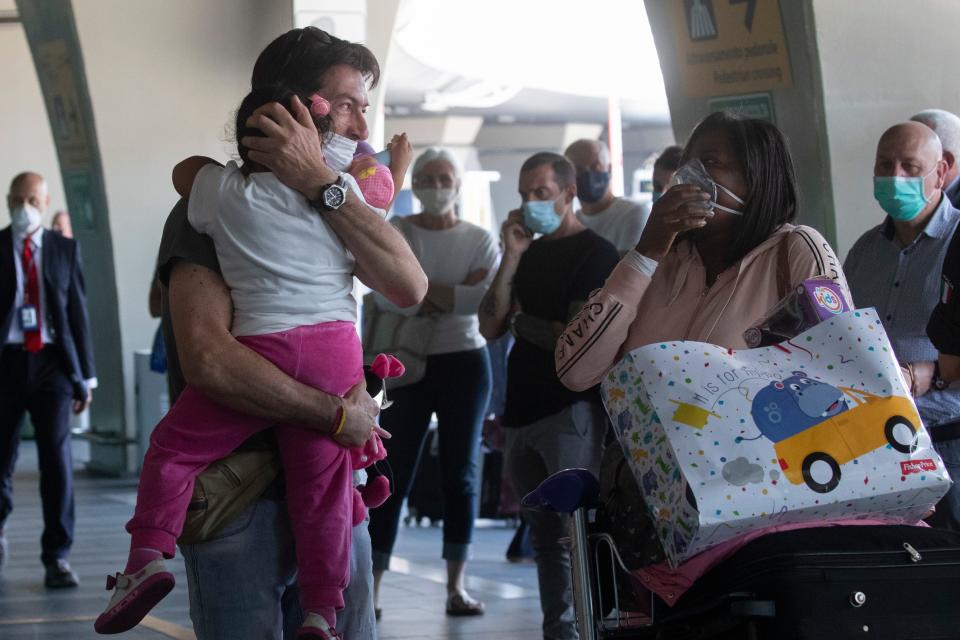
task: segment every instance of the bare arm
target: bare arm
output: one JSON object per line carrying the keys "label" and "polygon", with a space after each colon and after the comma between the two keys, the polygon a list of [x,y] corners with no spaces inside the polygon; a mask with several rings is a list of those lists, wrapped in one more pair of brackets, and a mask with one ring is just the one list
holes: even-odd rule
{"label": "bare arm", "polygon": [[153,318],[159,318],[162,313],[161,285],[156,273],[155,273],[151,283],[148,301],[149,314]]}
{"label": "bare arm", "polygon": [[951,355],[941,352],[939,355],[939,362],[942,378],[948,382],[952,383],[956,381],[960,380],[960,356]]}
{"label": "bare arm", "polygon": [[[352,192],[348,192],[346,201],[338,210],[324,213],[324,217],[356,260],[356,274],[363,283],[383,295],[398,307],[408,307],[419,303],[426,293],[427,280],[415,256],[400,232],[371,209]],[[322,187],[335,182],[338,176],[324,163],[320,139],[309,112],[295,96],[290,103],[297,119],[279,103],[271,103],[259,108],[246,123],[261,130],[266,137],[247,136],[241,142],[250,149],[249,157],[253,161],[268,168],[284,183],[312,201],[318,198]]]}
{"label": "bare arm", "polygon": [[[551,353],[555,351],[558,341],[565,329],[566,324],[541,318],[523,313],[516,313],[511,322],[511,330],[516,337],[522,338],[540,348]],[[568,310],[566,319],[567,323],[579,312],[586,301],[578,300],[571,303]]]}
{"label": "bare arm", "polygon": [[390,151],[390,159],[389,168],[394,184],[394,194],[387,208],[389,210],[392,206],[398,194],[401,189],[412,158],[412,147],[405,132],[400,134],[394,135],[387,147]]}
{"label": "bare arm", "polygon": [[499,267],[489,288],[481,301],[478,314],[481,334],[488,340],[498,339],[508,331],[510,317],[521,310],[513,292],[513,283],[522,255],[529,247],[532,242],[532,236],[522,224],[522,214],[519,209],[511,211],[501,228],[501,235],[504,252]]}
{"label": "bare arm", "polygon": [[378,409],[376,403],[366,392],[361,383],[342,400],[301,383],[288,376],[262,356],[238,342],[229,331],[232,320],[232,304],[228,288],[220,276],[212,270],[197,265],[181,262],[173,266],[169,282],[169,306],[178,352],[185,379],[214,400],[240,412],[287,424],[295,424],[329,434],[333,431],[339,406],[343,406],[347,414],[347,421],[337,441],[348,446],[361,446],[370,436]]}
{"label": "bare arm", "polygon": [[519,261],[519,256],[511,256],[505,253],[498,270],[490,287],[481,302],[478,314],[481,335],[488,340],[494,340],[505,334],[509,327],[509,318],[520,310],[516,303],[513,292],[513,281]]}

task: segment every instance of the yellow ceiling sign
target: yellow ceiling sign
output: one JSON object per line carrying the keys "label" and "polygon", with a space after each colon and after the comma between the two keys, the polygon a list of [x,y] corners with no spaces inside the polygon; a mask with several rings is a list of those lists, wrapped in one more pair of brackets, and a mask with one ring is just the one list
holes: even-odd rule
{"label": "yellow ceiling sign", "polygon": [[676,50],[684,92],[690,96],[714,96],[774,90],[791,87],[792,79],[789,58],[784,36],[778,0],[673,0]]}

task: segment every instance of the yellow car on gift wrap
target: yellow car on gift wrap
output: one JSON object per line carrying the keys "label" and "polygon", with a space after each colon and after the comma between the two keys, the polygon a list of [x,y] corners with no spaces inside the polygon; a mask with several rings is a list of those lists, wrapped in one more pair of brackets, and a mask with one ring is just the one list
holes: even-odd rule
{"label": "yellow car on gift wrap", "polygon": [[[838,486],[841,476],[841,465],[888,444],[897,451],[910,455],[916,448],[916,434],[922,422],[910,398],[896,396],[878,396],[862,390],[845,387],[836,387],[807,378],[800,372],[794,372],[794,376],[770,384],[759,392],[753,402],[752,415],[762,434],[773,441],[780,466],[788,480],[794,484],[805,483],[810,489],[819,493],[829,493]],[[855,407],[848,407],[844,395],[854,402]]]}

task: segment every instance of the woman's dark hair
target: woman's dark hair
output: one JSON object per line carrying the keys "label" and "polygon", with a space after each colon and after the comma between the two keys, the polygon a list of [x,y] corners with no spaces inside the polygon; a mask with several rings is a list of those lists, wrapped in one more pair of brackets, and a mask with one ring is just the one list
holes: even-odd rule
{"label": "woman's dark hair", "polygon": [[[248,126],[246,123],[249,118],[259,107],[272,102],[280,103],[291,112],[291,99],[296,95],[305,106],[310,107],[309,94],[294,91],[280,85],[269,85],[264,87],[252,90],[243,100],[236,113],[234,130],[238,153],[243,163],[244,170],[248,172],[250,167],[248,155],[249,149],[242,144],[241,140],[246,136],[255,136],[262,137],[263,133],[260,129]],[[320,132],[325,133],[329,128],[329,117],[314,117],[314,122]]]}
{"label": "woman's dark hair", "polygon": [[255,63],[250,83],[254,90],[271,85],[284,85],[297,91],[312,92],[322,88],[323,77],[330,68],[337,65],[347,65],[359,71],[370,84],[371,90],[378,83],[380,75],[379,65],[373,53],[363,45],[342,40],[316,27],[310,26],[291,30],[273,40],[262,52]]}
{"label": "woman's dark hair", "polygon": [[686,162],[697,139],[709,132],[722,132],[728,135],[733,144],[733,151],[740,163],[748,186],[743,213],[739,218],[734,239],[725,258],[726,265],[734,264],[769,237],[783,224],[794,220],[798,212],[798,191],[793,163],[786,139],[776,126],[764,120],[742,118],[727,112],[717,112],[708,116],[695,127],[684,150],[682,161]]}

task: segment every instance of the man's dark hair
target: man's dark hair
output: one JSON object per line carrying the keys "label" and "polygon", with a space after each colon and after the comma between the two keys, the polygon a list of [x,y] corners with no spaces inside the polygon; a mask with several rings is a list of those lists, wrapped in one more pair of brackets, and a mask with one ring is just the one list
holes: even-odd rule
{"label": "man's dark hair", "polygon": [[520,172],[521,173],[536,169],[544,165],[551,165],[554,173],[555,179],[562,190],[576,182],[576,172],[574,167],[570,161],[565,157],[556,153],[550,152],[538,152],[526,160],[521,167]]}
{"label": "man's dark hair", "polygon": [[723,132],[729,136],[733,144],[733,151],[741,165],[748,188],[743,209],[743,215],[739,216],[734,239],[725,258],[726,265],[732,265],[768,238],[785,223],[792,222],[798,213],[798,192],[793,162],[786,139],[776,126],[764,120],[741,118],[728,112],[717,112],[708,116],[695,127],[684,150],[681,162],[686,162],[693,146],[700,137],[710,132]]}
{"label": "man's dark hair", "polygon": [[654,163],[654,169],[662,169],[667,171],[674,172],[679,168],[683,154],[683,148],[679,146],[673,145],[664,149]]}
{"label": "man's dark hair", "polygon": [[[278,102],[290,110],[292,96],[297,95],[303,104],[309,107],[310,103],[309,96],[322,89],[323,77],[334,65],[346,65],[358,70],[373,88],[378,83],[380,72],[379,66],[373,53],[362,45],[337,38],[313,26],[288,31],[277,38],[266,47],[256,61],[251,80],[252,90],[243,100],[236,114],[234,129],[238,153],[246,166],[248,162],[248,149],[239,142],[245,136],[263,136],[261,130],[247,126],[246,122],[256,109],[271,102]],[[330,120],[327,116],[314,119],[319,131],[324,134],[329,128]]]}
{"label": "man's dark hair", "polygon": [[271,85],[281,85],[298,92],[314,92],[322,88],[323,77],[330,68],[337,65],[347,65],[359,71],[370,84],[371,89],[377,85],[380,75],[379,65],[373,53],[363,45],[342,40],[316,27],[309,26],[304,28],[293,29],[278,37],[265,48],[256,61],[251,78],[251,85],[254,90]]}

